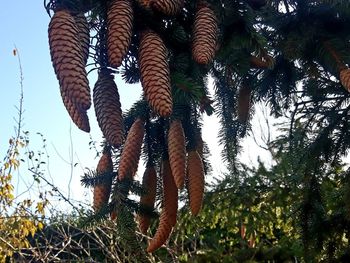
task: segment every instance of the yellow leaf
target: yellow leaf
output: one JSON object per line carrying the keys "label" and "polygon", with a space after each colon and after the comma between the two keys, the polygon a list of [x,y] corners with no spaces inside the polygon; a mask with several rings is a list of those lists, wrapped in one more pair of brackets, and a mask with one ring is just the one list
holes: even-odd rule
{"label": "yellow leaf", "polygon": [[42,223],[43,222],[38,222],[38,225],[37,226],[39,230],[42,230],[44,226]]}

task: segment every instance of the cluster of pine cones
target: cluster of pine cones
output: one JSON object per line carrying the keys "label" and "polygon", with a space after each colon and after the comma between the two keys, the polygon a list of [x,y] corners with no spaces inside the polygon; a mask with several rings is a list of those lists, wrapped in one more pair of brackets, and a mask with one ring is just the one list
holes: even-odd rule
{"label": "cluster of pine cones", "polygon": [[[74,123],[83,131],[90,132],[90,127],[87,112],[91,105],[90,89],[85,68],[89,53],[89,28],[84,14],[73,13],[65,9],[58,9],[53,16],[49,25],[49,42],[52,61],[60,86],[61,95],[65,106]],[[169,67],[167,57],[167,49],[161,37],[155,32],[149,29],[139,32],[139,48],[138,61],[141,74],[141,82],[145,96],[152,110],[161,117],[169,117],[172,113],[173,108]],[[113,76],[108,69],[100,69],[99,78],[95,85],[93,98],[97,119],[104,136],[111,145],[119,147],[123,140],[123,129],[118,90],[113,80]],[[128,51],[133,33],[133,21],[134,15],[132,0],[113,0],[108,3],[107,20],[107,36],[106,43],[108,54],[109,66],[115,68],[120,66]],[[200,2],[197,9],[193,30],[192,52],[194,60],[200,64],[208,64],[214,58],[218,28],[216,18],[214,13],[205,2]],[[166,15],[176,15],[181,11],[185,0],[151,0],[141,2],[145,8],[151,8]]]}
{"label": "cluster of pine cones", "polygon": [[[204,190],[204,169],[201,156],[203,143],[198,143],[197,149],[186,152],[185,137],[182,125],[180,120],[173,120],[170,125],[168,132],[168,159],[162,159],[159,178],[163,184],[162,212],[161,210],[159,225],[156,232],[148,245],[147,251],[152,252],[159,248],[167,241],[176,222],[178,205],[178,191],[184,187],[185,181],[188,190],[190,209],[193,215],[197,215],[201,209]],[[144,121],[139,118],[133,123],[127,136],[124,148],[120,160],[118,174],[118,180],[132,179],[137,171],[144,134]],[[142,186],[147,193],[141,196],[140,205],[149,209],[153,209],[156,200],[157,176],[155,165],[151,165],[146,168],[143,177]],[[111,190],[111,177],[108,178],[94,187],[94,198],[93,207],[97,211],[107,204]],[[97,167],[97,174],[112,173],[113,169],[111,155],[110,151],[105,151],[100,160]],[[150,217],[146,214],[140,214],[138,217],[139,227],[142,233],[146,234],[150,224]]]}
{"label": "cluster of pine cones", "polygon": [[[93,102],[98,123],[107,142],[114,147],[124,145],[118,169],[118,180],[132,179],[137,171],[144,134],[144,120],[140,118],[136,119],[129,131],[124,143],[124,130],[120,99],[111,68],[118,68],[127,54],[133,33],[134,13],[132,0],[110,0],[108,4],[106,21],[107,29],[106,45],[108,56],[108,67],[104,67],[99,70],[98,79],[93,90]],[[56,9],[49,25],[49,44],[52,63],[59,82],[62,100],[73,122],[83,131],[89,132],[90,128],[87,111],[91,106],[91,95],[85,67],[89,56],[89,47],[90,37],[89,26],[83,13],[74,13],[62,7]],[[176,222],[178,203],[178,190],[186,184],[188,189],[191,212],[196,216],[201,208],[204,189],[204,171],[201,156],[202,152],[200,148],[186,152],[184,131],[180,120],[173,119],[168,130],[168,159],[162,159],[160,177],[163,184],[163,193],[162,208],[159,225],[155,235],[150,242],[147,251],[152,252],[164,244],[168,238]],[[167,47],[160,36],[154,30],[146,29],[139,33],[138,62],[141,73],[141,82],[145,97],[150,107],[158,116],[166,118],[171,116],[173,109]],[[194,61],[200,64],[208,64],[213,60],[217,43],[217,34],[218,28],[216,16],[208,4],[204,1],[198,1],[197,9],[194,21],[192,43],[192,54]],[[144,0],[139,3],[145,8],[170,16],[178,15],[183,9],[185,0]],[[143,186],[147,190],[147,194],[141,197],[141,204],[153,208],[155,200],[155,194],[157,182],[157,175],[155,167],[151,166],[146,169],[143,179]],[[111,191],[112,177],[95,186],[93,208],[98,211],[108,201]],[[97,174],[105,174],[112,173],[113,167],[110,150],[104,152],[97,166]],[[151,220],[145,215],[139,215],[139,225],[142,232],[146,233]]]}

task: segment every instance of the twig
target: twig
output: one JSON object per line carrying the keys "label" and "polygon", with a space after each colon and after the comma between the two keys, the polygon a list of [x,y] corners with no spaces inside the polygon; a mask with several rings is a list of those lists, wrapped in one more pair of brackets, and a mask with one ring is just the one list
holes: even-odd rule
{"label": "twig", "polygon": [[55,185],[50,182],[43,176],[39,173],[31,169],[27,169],[35,175],[39,177],[41,179],[45,181],[48,185],[52,187],[52,189],[58,193],[60,197],[66,201],[69,204],[80,214],[79,208],[77,207],[64,195],[63,194]]}

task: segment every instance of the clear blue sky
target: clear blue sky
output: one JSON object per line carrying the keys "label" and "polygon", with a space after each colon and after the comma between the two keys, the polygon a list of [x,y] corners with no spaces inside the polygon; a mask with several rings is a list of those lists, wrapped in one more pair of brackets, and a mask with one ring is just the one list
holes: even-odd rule
{"label": "clear blue sky", "polygon": [[[42,0],[31,1],[24,0],[13,3],[2,1],[0,5],[0,15],[3,25],[0,29],[1,40],[0,45],[0,99],[0,158],[3,158],[7,150],[9,138],[14,135],[14,128],[15,123],[13,119],[18,114],[14,106],[18,104],[20,92],[18,59],[12,54],[15,44],[18,49],[21,57],[24,80],[24,130],[30,131],[30,148],[35,151],[41,149],[41,138],[35,133],[39,132],[43,134],[47,140],[47,149],[50,157],[48,166],[43,167],[49,180],[59,187],[61,191],[67,194],[71,171],[71,166],[68,162],[70,158],[72,148],[73,150],[73,163],[80,163],[73,170],[71,186],[71,197],[78,200],[91,199],[90,192],[81,187],[80,178],[85,167],[94,168],[97,162],[94,150],[90,150],[88,144],[90,140],[89,134],[81,131],[72,124],[62,102],[59,91],[58,83],[52,67],[48,46],[47,27],[50,19],[44,8]],[[215,175],[225,170],[220,157],[221,147],[219,147],[217,138],[213,135],[217,134],[218,128],[217,117],[204,117],[203,137],[207,142],[213,155],[211,159]],[[129,108],[141,95],[141,87],[137,85],[125,85],[118,75],[116,77],[123,109]],[[26,166],[22,165],[21,173],[15,176],[15,185],[19,194],[26,186],[26,182],[31,181],[31,174],[26,171]],[[101,133],[96,121],[94,109],[90,108],[89,113],[92,138],[101,143]],[[256,145],[251,141],[243,145],[252,153],[245,156],[248,161],[256,159],[257,153]],[[91,90],[96,80],[96,71],[89,76]],[[72,136],[73,148],[70,142],[70,127]]]}

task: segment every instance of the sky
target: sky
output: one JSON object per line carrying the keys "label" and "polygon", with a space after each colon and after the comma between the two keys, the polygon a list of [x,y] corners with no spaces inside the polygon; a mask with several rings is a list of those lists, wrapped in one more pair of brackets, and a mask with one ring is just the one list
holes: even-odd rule
{"label": "sky", "polygon": [[[23,75],[24,103],[24,122],[23,131],[29,131],[29,148],[36,153],[39,149],[44,152],[42,159],[47,163],[42,165],[47,180],[58,187],[60,191],[74,200],[91,201],[91,191],[80,186],[80,177],[84,172],[85,166],[93,170],[97,165],[96,150],[89,147],[90,137],[96,142],[97,150],[102,150],[99,146],[102,139],[102,135],[96,121],[93,107],[88,112],[91,128],[90,134],[81,131],[73,124],[62,102],[56,77],[51,62],[48,43],[47,29],[50,18],[44,8],[42,0],[30,1],[26,0],[14,1],[16,2],[0,1],[0,21],[5,21],[0,29],[1,40],[0,45],[0,98],[0,159],[5,156],[8,145],[9,138],[14,135],[15,119],[18,113],[15,106],[18,106],[21,88],[18,56],[14,56],[13,51],[16,47],[20,56]],[[226,171],[220,156],[222,149],[217,140],[218,120],[215,116],[204,116],[203,138],[208,144],[212,154],[211,161],[215,175]],[[125,85],[119,76],[115,77],[121,99],[122,109],[128,109],[141,95],[141,85]],[[32,180],[31,173],[27,171],[29,165],[27,160],[13,180],[18,195],[25,191]],[[245,159],[251,162],[256,161],[257,155],[266,156],[266,154],[257,148],[250,138],[245,145]],[[96,70],[89,77],[91,91],[96,80]],[[41,133],[46,140],[46,148],[43,148],[42,137],[36,133]],[[139,168],[139,174],[142,174],[143,169]],[[71,166],[76,163],[75,167]]]}

